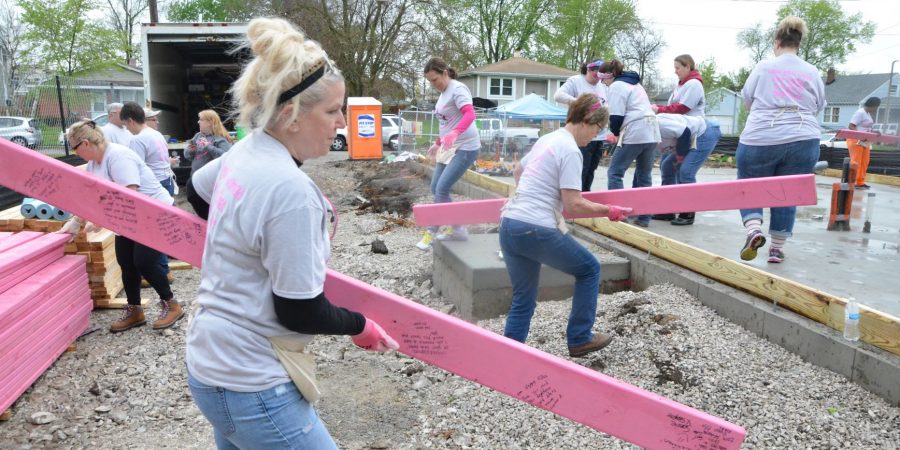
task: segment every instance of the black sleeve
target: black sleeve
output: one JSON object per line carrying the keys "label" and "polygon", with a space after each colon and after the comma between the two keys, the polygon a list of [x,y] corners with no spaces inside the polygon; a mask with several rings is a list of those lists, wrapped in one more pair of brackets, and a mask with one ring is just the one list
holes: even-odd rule
{"label": "black sleeve", "polygon": [[676,141],[676,154],[680,156],[685,156],[689,153],[692,139],[692,135],[689,128],[686,127],[684,131],[681,135]]}
{"label": "black sleeve", "polygon": [[196,191],[192,183],[192,179],[188,179],[186,186],[186,196],[188,201],[196,212],[198,216],[206,220],[208,219],[209,209],[209,205]]}
{"label": "black sleeve", "polygon": [[624,121],[624,116],[616,115],[611,115],[609,119],[609,127],[612,134],[618,137],[620,133],[622,125]]}
{"label": "black sleeve", "polygon": [[279,323],[285,327],[295,332],[313,335],[356,335],[361,333],[365,327],[366,319],[362,314],[332,305],[325,296],[321,294],[311,299],[293,299],[285,298],[273,293],[275,310]]}

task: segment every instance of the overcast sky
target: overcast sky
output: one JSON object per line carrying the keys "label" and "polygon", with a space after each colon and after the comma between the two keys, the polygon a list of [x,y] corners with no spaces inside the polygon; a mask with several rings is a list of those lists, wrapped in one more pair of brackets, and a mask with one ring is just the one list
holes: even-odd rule
{"label": "overcast sky", "polygon": [[[668,79],[675,80],[672,60],[679,54],[688,53],[698,62],[714,56],[719,72],[732,72],[750,64],[750,54],[736,46],[736,34],[742,29],[754,26],[759,21],[767,28],[775,23],[777,9],[787,1],[769,0],[637,0],[638,14],[643,20],[662,33],[668,45],[662,52],[658,67],[661,75]],[[863,13],[863,19],[876,22],[876,34],[870,44],[859,46],[858,50],[848,58],[847,62],[837,68],[843,71],[858,73],[890,73],[892,60],[900,59],[900,0],[851,0],[839,2],[847,14]],[[895,66],[895,73],[900,73],[900,61]]]}

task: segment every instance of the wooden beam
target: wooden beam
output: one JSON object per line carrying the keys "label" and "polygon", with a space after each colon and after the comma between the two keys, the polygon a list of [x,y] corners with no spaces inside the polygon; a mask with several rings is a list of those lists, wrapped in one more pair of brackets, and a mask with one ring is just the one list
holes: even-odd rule
{"label": "wooden beam", "polygon": [[[675,213],[682,211],[707,211],[782,206],[815,205],[817,201],[814,174],[800,175],[653,187],[582,193],[584,198],[599,203],[633,207],[633,215]],[[414,205],[413,209],[417,226],[455,225],[499,222],[502,208],[507,199],[492,199],[447,203]],[[564,213],[566,218],[586,218],[591,216]],[[499,189],[495,191],[503,195],[509,190]]]}
{"label": "wooden beam", "polygon": [[[336,305],[352,308],[377,321],[401,343],[400,351],[541,408],[644,447],[653,448],[701,448],[738,449],[746,434],[741,427],[573,363],[479,328],[462,320],[429,309],[414,302],[330,270],[326,275],[325,290]],[[125,234],[137,241],[197,266],[201,263],[206,225],[196,216],[170,211],[176,208],[151,200],[143,201],[141,194],[107,182],[100,182],[89,175],[14,144],[0,141],[0,155],[7,163],[0,165],[0,183],[32,197],[52,202],[109,229]]]}
{"label": "wooden beam", "polygon": [[[867,173],[866,178],[866,182],[900,187],[900,177],[896,176],[884,175]],[[826,169],[821,175],[837,178],[839,181],[842,177],[842,171],[837,169]]]}

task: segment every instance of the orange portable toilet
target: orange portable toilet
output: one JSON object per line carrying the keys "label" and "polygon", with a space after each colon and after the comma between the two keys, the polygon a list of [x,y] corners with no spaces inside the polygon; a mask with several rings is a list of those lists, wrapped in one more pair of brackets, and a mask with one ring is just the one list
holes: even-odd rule
{"label": "orange portable toilet", "polygon": [[348,138],[349,142],[348,153],[349,159],[382,159],[381,102],[371,97],[351,97],[347,99]]}

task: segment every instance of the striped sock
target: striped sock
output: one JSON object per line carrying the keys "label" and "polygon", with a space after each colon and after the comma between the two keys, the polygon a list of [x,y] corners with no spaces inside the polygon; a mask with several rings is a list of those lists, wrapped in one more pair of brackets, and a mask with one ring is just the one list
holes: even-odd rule
{"label": "striped sock", "polygon": [[748,236],[756,232],[761,232],[762,220],[760,219],[748,219],[744,224]]}
{"label": "striped sock", "polygon": [[770,248],[775,249],[782,249],[787,239],[786,237],[782,237],[776,236],[772,235],[774,236],[771,236]]}

